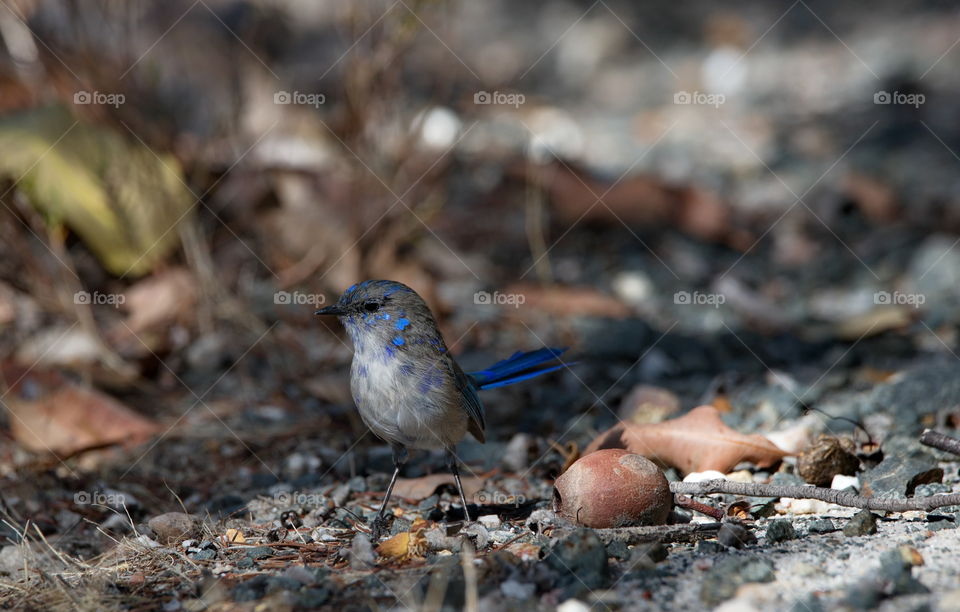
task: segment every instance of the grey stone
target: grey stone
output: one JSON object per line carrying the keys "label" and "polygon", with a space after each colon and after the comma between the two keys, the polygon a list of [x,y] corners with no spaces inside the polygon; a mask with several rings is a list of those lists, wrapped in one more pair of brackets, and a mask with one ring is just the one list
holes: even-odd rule
{"label": "grey stone", "polygon": [[716,563],[705,577],[701,587],[700,596],[701,600],[708,605],[715,606],[733,597],[739,587],[746,583],[761,582],[772,582],[775,578],[774,568],[768,561],[758,556],[738,556],[723,559]]}
{"label": "grey stone", "polygon": [[844,535],[850,537],[869,535],[877,534],[877,515],[875,515],[868,510],[864,509],[851,518],[843,528]]}
{"label": "grey stone", "polygon": [[301,591],[298,600],[298,605],[303,608],[308,609],[314,609],[318,608],[327,602],[331,596],[331,591],[323,587],[306,588]]}
{"label": "grey stone", "polygon": [[836,528],[832,521],[828,519],[817,519],[810,522],[807,526],[808,533],[817,533],[821,534],[835,532]]}
{"label": "grey stone", "polygon": [[536,585],[531,583],[522,583],[510,578],[500,584],[500,592],[506,597],[519,600],[527,600],[533,597],[536,591]]}
{"label": "grey stone", "polygon": [[775,519],[770,522],[767,528],[765,539],[768,543],[776,543],[794,539],[798,536],[797,535],[794,526],[789,520],[783,519]]}
{"label": "grey stone", "polygon": [[574,597],[587,590],[604,588],[609,584],[610,578],[606,548],[593,530],[585,529],[578,529],[554,542],[544,560],[547,566],[559,574],[557,586],[564,589],[563,599]]}
{"label": "grey stone", "polygon": [[489,533],[485,527],[478,523],[471,523],[462,529],[461,533],[469,537],[473,543],[475,549],[480,550],[486,549],[489,543],[490,539]]}
{"label": "grey stone", "polygon": [[155,535],[157,540],[162,544],[169,545],[174,544],[182,540],[194,537],[198,532],[197,524],[194,518],[188,514],[177,512],[169,512],[152,518],[148,521],[148,525]]}
{"label": "grey stone", "polygon": [[301,583],[296,579],[284,576],[273,576],[268,580],[266,590],[267,593],[271,593],[279,591],[295,591],[301,589]]}
{"label": "grey stone", "polygon": [[268,557],[273,555],[273,549],[270,547],[262,546],[249,548],[245,552],[245,556],[250,559],[257,560],[263,558]]}
{"label": "grey stone", "polygon": [[756,536],[745,526],[737,523],[730,522],[722,524],[718,533],[717,539],[720,544],[737,549],[741,549],[757,542]]}
{"label": "grey stone", "polygon": [[620,540],[614,540],[606,545],[607,555],[621,561],[630,557],[631,552],[624,541]]}
{"label": "grey stone", "polygon": [[212,560],[216,558],[216,550],[212,549],[205,549],[196,552],[189,555],[191,559],[199,561],[208,560]]}
{"label": "grey stone", "polygon": [[864,495],[869,496],[894,496],[901,497],[913,495],[917,485],[939,482],[943,479],[943,471],[926,453],[916,453],[908,456],[898,455],[889,455],[878,465],[862,474],[861,479]]}
{"label": "grey stone", "polygon": [[232,599],[237,602],[243,602],[256,601],[264,596],[269,578],[268,575],[260,574],[235,586],[231,592]]}
{"label": "grey stone", "polygon": [[352,569],[368,569],[374,564],[375,558],[373,547],[371,541],[365,534],[357,533],[354,537],[348,555]]}
{"label": "grey stone", "polygon": [[711,555],[721,554],[726,551],[726,547],[715,540],[701,540],[696,543],[695,550],[696,554]]}

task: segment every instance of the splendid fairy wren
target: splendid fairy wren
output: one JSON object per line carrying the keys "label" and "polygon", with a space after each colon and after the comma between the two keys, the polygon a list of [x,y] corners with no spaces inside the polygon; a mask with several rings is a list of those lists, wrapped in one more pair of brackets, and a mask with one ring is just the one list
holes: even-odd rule
{"label": "splendid fairy wren", "polygon": [[565,349],[546,348],[526,353],[520,352],[481,371],[465,373],[449,353],[431,312],[422,298],[405,284],[386,280],[369,280],[349,287],[335,304],[315,312],[321,315],[337,315],[355,346],[351,370],[351,388],[353,399],[365,424],[392,447],[395,468],[384,499],[372,527],[375,539],[386,532],[387,526],[384,514],[400,469],[406,460],[408,448],[422,449],[441,448],[447,451],[448,465],[455,479],[466,520],[470,519],[453,447],[469,432],[480,442],[484,442],[485,417],[477,391],[507,385],[562,368],[564,364],[542,365],[556,359]]}

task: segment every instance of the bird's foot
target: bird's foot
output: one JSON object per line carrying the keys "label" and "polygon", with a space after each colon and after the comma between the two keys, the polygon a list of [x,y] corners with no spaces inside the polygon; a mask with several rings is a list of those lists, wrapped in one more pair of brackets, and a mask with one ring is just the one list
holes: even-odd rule
{"label": "bird's foot", "polygon": [[389,534],[393,516],[387,515],[379,515],[370,523],[371,533],[371,540],[375,543],[379,541],[382,537]]}

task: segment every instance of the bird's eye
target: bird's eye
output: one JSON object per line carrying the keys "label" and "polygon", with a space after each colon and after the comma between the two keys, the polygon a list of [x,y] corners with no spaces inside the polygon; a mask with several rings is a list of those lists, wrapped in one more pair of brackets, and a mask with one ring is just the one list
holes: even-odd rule
{"label": "bird's eye", "polygon": [[367,312],[373,313],[379,310],[380,306],[379,302],[372,301],[363,303],[363,309]]}

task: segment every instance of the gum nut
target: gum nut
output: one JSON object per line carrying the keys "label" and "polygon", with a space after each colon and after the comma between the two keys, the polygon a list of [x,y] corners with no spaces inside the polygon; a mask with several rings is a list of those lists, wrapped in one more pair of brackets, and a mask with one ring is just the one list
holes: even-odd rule
{"label": "gum nut", "polygon": [[554,510],[566,519],[583,526],[595,528],[605,528],[664,524],[672,506],[672,497],[668,483],[662,471],[650,460],[622,449],[604,449],[589,454],[579,459],[565,472],[556,479],[554,487]]}

